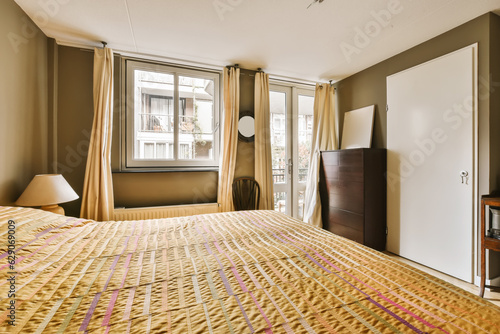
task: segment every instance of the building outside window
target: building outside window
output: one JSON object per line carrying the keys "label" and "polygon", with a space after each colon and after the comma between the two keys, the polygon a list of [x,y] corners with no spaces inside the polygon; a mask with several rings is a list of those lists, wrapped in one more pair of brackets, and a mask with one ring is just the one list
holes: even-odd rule
{"label": "building outside window", "polygon": [[126,67],[125,92],[126,128],[124,141],[126,148],[125,158],[121,160],[124,169],[133,168],[214,168],[218,167],[219,141],[219,72],[195,70],[142,62],[127,59],[124,66]]}

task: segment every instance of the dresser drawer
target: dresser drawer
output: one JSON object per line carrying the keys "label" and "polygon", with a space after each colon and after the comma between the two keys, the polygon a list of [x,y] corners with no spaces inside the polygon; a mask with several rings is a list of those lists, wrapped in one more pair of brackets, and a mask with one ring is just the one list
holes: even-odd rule
{"label": "dresser drawer", "polygon": [[350,228],[355,230],[363,232],[364,230],[364,216],[362,215],[353,213],[348,211],[342,210],[336,208],[330,207],[329,210],[329,222],[330,226],[338,225],[342,225]]}
{"label": "dresser drawer", "polygon": [[326,151],[321,153],[322,161],[324,166],[338,166],[339,164],[339,160],[340,152]]}
{"label": "dresser drawer", "polygon": [[358,182],[340,181],[330,181],[328,184],[329,200],[328,204],[331,207],[344,210],[349,211],[360,214],[364,213],[364,200],[363,183]]}
{"label": "dresser drawer", "polygon": [[362,166],[363,164],[363,150],[357,149],[345,149],[347,150],[342,150],[341,154],[339,156],[339,165],[344,166]]}
{"label": "dresser drawer", "polygon": [[338,171],[336,174],[337,178],[341,180],[346,181],[363,182],[363,170],[362,166],[356,166],[352,165],[352,166],[341,165],[338,167]]}
{"label": "dresser drawer", "polygon": [[324,166],[324,168],[328,168],[328,173],[325,177],[326,181],[329,182],[339,180],[339,166],[337,165],[333,165],[331,166]]}
{"label": "dresser drawer", "polygon": [[328,168],[328,172],[325,177],[327,181],[342,180],[346,181],[363,182],[363,170],[361,167],[353,166],[343,166],[334,165],[330,166],[324,166],[321,168]]}
{"label": "dresser drawer", "polygon": [[357,242],[363,244],[364,240],[363,236],[363,232],[354,229],[343,225],[334,225],[330,227],[330,231],[337,235],[342,236],[349,239]]}

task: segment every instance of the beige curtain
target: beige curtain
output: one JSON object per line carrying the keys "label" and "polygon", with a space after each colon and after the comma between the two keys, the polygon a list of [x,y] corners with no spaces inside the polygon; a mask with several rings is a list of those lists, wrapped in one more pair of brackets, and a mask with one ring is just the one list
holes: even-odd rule
{"label": "beige curtain", "polygon": [[93,92],[94,108],[94,116],[91,136],[86,168],[82,198],[82,203],[80,216],[85,218],[104,221],[113,219],[113,212],[114,202],[110,158],[112,134],[113,94],[113,54],[112,50],[108,48],[100,49],[95,48],[94,54]]}
{"label": "beige curtain", "polygon": [[321,212],[321,204],[319,194],[319,179],[320,157],[320,151],[338,149],[335,127],[335,95],[334,88],[327,84],[317,84],[315,91],[314,106],[313,131],[310,161],[305,198],[304,221],[318,227],[322,227]]}
{"label": "beige curtain", "polygon": [[232,184],[234,176],[237,149],[238,133],[239,107],[240,88],[239,83],[240,69],[232,67],[230,69],[224,68],[224,116],[223,141],[220,168],[219,173],[218,196],[218,201],[221,212],[233,211],[232,190]]}
{"label": "beige curtain", "polygon": [[260,184],[261,195],[259,209],[264,210],[274,210],[272,165],[271,144],[270,113],[269,86],[269,75],[261,72],[255,74],[255,105],[254,109],[255,125],[255,180]]}

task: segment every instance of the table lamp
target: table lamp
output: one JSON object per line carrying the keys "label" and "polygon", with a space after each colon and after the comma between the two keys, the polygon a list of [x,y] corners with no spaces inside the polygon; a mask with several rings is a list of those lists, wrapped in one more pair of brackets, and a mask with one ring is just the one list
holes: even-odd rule
{"label": "table lamp", "polygon": [[68,202],[80,198],[67,182],[61,174],[39,174],[34,177],[25,190],[16,202],[17,205],[24,206],[41,206],[42,210],[48,211],[59,214],[64,215],[64,209],[57,204]]}

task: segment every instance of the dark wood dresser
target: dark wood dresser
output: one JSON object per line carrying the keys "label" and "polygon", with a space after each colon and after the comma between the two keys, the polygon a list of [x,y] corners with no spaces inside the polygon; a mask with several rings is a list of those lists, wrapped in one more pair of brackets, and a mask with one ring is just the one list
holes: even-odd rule
{"label": "dark wood dresser", "polygon": [[324,228],[336,234],[350,239],[377,250],[385,250],[386,238],[386,171],[387,167],[386,156],[386,149],[361,148],[359,149],[350,149],[321,152],[320,179],[320,192],[322,208],[322,219]]}

